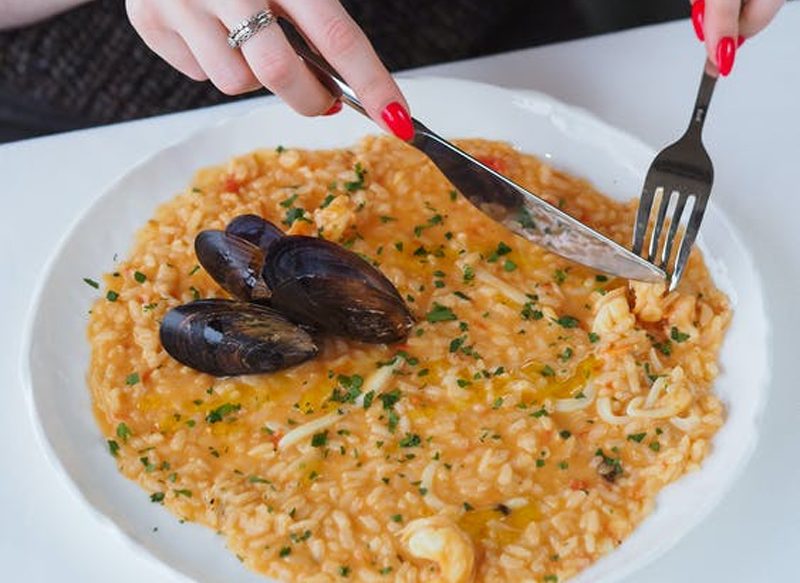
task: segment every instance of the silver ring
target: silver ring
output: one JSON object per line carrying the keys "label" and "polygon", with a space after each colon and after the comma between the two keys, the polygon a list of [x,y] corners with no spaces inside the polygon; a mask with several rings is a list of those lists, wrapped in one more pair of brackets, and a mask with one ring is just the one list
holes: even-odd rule
{"label": "silver ring", "polygon": [[231,48],[236,49],[240,47],[248,40],[260,31],[271,24],[276,19],[269,7],[258,12],[249,18],[244,20],[231,29],[228,38],[228,43]]}

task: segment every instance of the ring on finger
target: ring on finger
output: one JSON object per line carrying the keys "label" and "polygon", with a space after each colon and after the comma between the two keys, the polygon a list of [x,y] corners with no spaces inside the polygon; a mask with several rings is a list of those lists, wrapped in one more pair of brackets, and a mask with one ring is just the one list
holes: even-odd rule
{"label": "ring on finger", "polygon": [[269,8],[265,8],[252,16],[242,21],[231,29],[228,38],[228,45],[234,49],[238,49],[248,40],[275,21],[275,17],[273,13]]}

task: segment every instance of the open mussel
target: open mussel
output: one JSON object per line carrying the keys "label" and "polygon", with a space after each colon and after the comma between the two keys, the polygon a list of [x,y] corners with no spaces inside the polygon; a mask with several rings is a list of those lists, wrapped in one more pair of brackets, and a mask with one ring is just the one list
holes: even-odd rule
{"label": "open mussel", "polygon": [[285,235],[283,231],[272,223],[259,216],[252,214],[246,214],[235,217],[228,225],[225,230],[227,234],[235,236],[245,240],[257,246],[266,254],[271,243]]}
{"label": "open mussel", "polygon": [[235,297],[244,301],[263,302],[269,298],[269,291],[262,277],[262,271],[264,263],[264,252],[256,245],[246,240],[219,230],[207,230],[199,233],[195,240],[195,251],[199,262],[214,280]]}
{"label": "open mussel", "polygon": [[165,349],[173,358],[194,369],[216,376],[265,373],[289,367],[314,357],[318,352],[318,348],[309,334],[275,310],[256,304],[219,299],[206,299],[179,306],[167,312],[160,326],[160,339]]}
{"label": "open mussel", "polygon": [[413,317],[394,286],[380,271],[351,251],[324,239],[302,236],[286,236],[271,243],[264,266],[263,277],[271,291],[271,305],[294,321],[315,327],[333,334],[371,343],[393,343],[405,339],[414,323]]}

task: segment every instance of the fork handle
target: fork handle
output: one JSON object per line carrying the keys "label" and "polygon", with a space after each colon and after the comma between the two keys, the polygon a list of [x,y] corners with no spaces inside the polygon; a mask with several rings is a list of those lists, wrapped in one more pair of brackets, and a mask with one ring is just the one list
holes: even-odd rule
{"label": "fork handle", "polygon": [[687,133],[691,133],[696,134],[698,139],[701,137],[702,130],[713,93],[717,79],[717,77],[709,74],[707,70],[707,66],[704,66],[703,73],[697,95],[695,104]]}

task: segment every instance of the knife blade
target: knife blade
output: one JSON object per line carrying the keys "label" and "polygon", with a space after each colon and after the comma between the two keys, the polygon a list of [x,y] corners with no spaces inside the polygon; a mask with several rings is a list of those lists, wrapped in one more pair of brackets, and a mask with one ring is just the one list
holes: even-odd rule
{"label": "knife blade", "polygon": [[[416,135],[409,143],[425,154],[463,195],[478,209],[516,234],[560,256],[608,274],[623,278],[649,282],[665,281],[666,273],[614,241],[587,226],[476,159],[432,131],[418,120],[412,118]],[[288,20],[279,17],[278,21],[293,48],[327,88],[344,102],[363,115],[368,116],[355,93],[323,58],[312,50]]]}

